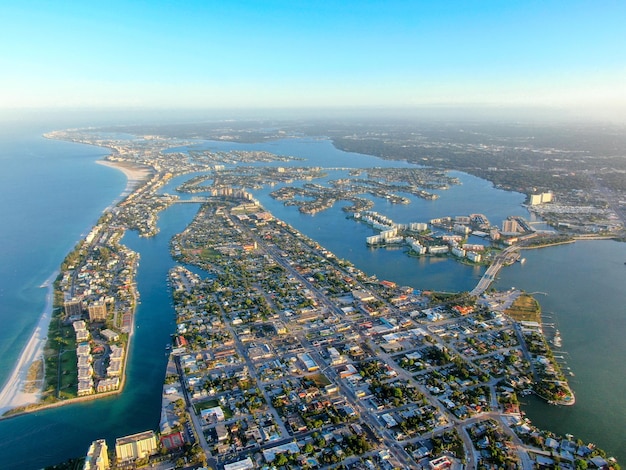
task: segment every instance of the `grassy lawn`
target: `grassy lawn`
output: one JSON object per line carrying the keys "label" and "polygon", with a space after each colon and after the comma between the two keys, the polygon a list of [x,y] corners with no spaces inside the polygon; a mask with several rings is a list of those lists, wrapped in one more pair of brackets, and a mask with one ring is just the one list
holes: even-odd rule
{"label": "grassy lawn", "polygon": [[206,261],[212,261],[217,259],[221,257],[221,254],[217,251],[211,248],[204,248],[201,253],[200,255],[201,259],[202,259]]}
{"label": "grassy lawn", "polygon": [[331,384],[330,380],[324,375],[322,374],[314,374],[308,377],[308,378],[314,381],[317,387],[321,388]]}
{"label": "grassy lawn", "polygon": [[210,399],[212,400],[209,400],[197,403],[194,405],[198,413],[203,410],[206,409],[213,408],[219,406],[219,402],[214,399]]}
{"label": "grassy lawn", "polygon": [[62,310],[56,309],[55,315],[50,324],[45,352],[45,374],[46,390],[51,396],[56,396],[58,390],[60,394],[59,398],[73,398],[77,396],[78,375],[75,333],[72,326],[68,325],[63,325],[60,319]]}
{"label": "grassy lawn", "polygon": [[529,294],[521,294],[514,302],[509,309],[504,312],[516,321],[528,321],[541,323],[541,308],[537,300]]}
{"label": "grassy lawn", "polygon": [[217,400],[213,399],[193,404],[197,414],[199,414],[203,410],[220,406],[224,414],[226,420],[230,419],[233,415],[231,410],[227,407],[221,406]]}
{"label": "grassy lawn", "polygon": [[72,350],[66,350],[61,354],[60,365],[60,389],[61,395],[65,398],[72,398],[77,396],[78,373],[77,368],[77,360],[76,349]]}

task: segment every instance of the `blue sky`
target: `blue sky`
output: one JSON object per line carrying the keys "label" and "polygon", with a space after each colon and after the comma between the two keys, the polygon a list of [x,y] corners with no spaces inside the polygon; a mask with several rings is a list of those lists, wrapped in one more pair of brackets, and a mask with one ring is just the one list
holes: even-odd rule
{"label": "blue sky", "polygon": [[626,1],[514,1],[418,1],[279,1],[93,1],[77,2],[21,0],[0,3],[0,108],[72,107],[207,108],[475,106],[529,106],[617,112],[626,111]]}

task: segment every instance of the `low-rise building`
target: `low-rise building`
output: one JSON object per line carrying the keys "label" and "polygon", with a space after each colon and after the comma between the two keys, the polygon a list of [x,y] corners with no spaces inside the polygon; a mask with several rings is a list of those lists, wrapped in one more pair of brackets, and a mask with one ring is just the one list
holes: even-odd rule
{"label": "low-rise building", "polygon": [[116,390],[119,388],[120,381],[118,377],[113,377],[111,378],[103,379],[98,382],[97,389],[98,393],[106,392]]}
{"label": "low-rise building", "polygon": [[109,342],[113,342],[118,340],[119,338],[119,333],[115,332],[114,330],[108,329],[104,329],[100,331],[100,334]]}
{"label": "low-rise building", "polygon": [[223,410],[220,406],[215,406],[217,407],[208,408],[201,411],[201,416],[204,420],[208,422],[215,421],[219,422],[224,421],[225,417]]}
{"label": "low-rise building", "polygon": [[89,343],[84,342],[86,343],[81,343],[77,345],[77,356],[85,356],[90,355],[91,349]]}
{"label": "low-rise building", "polygon": [[89,365],[85,367],[78,367],[78,378],[79,380],[84,379],[88,379],[92,377],[93,373],[93,368]]}
{"label": "low-rise building", "polygon": [[449,252],[449,247],[446,245],[436,245],[432,246],[428,246],[428,252],[431,254],[444,254]]}
{"label": "low-rise building", "polygon": [[466,253],[467,252],[463,249],[458,247],[453,247],[452,250],[452,254],[457,257],[465,257]]}
{"label": "low-rise building", "polygon": [[312,372],[317,370],[320,368],[317,364],[308,353],[303,353],[298,355],[298,357],[302,363],[303,363],[305,368],[308,372]]}
{"label": "low-rise building", "polygon": [[121,375],[122,367],[122,362],[120,361],[111,361],[108,366],[107,369],[107,376],[110,377],[118,377]]}
{"label": "low-rise building", "polygon": [[266,461],[270,463],[275,459],[277,454],[283,453],[287,453],[296,454],[300,452],[300,448],[298,446],[296,442],[291,442],[282,445],[267,449],[262,450],[263,455]]}
{"label": "low-rise building", "polygon": [[224,470],[248,470],[256,468],[251,458],[247,457],[246,459],[224,465]]}
{"label": "low-rise building", "polygon": [[77,391],[78,396],[86,396],[90,395],[94,393],[93,380],[92,378],[86,378],[84,379],[79,379]]}
{"label": "low-rise building", "polygon": [[89,332],[86,328],[86,323],[82,320],[78,320],[73,322],[73,327],[75,331],[76,337],[77,342],[83,342],[88,340],[89,338]]}

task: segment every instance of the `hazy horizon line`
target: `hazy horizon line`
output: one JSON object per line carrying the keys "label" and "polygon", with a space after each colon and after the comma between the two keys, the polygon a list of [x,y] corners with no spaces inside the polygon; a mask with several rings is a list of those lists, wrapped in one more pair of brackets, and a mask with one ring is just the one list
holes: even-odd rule
{"label": "hazy horizon line", "polygon": [[605,124],[622,125],[626,124],[626,112],[617,109],[607,113],[599,110],[553,107],[497,105],[490,104],[472,105],[442,104],[434,105],[430,104],[421,106],[380,106],[372,105],[331,107],[327,106],[313,107],[309,106],[243,107],[216,107],[128,106],[93,107],[89,106],[70,106],[14,107],[0,108],[0,122],[21,122],[38,118],[46,120],[50,118],[73,119],[119,120],[121,125],[126,124],[130,125],[129,120],[137,124],[136,120],[162,123],[184,120],[202,121],[251,120],[339,119],[368,119],[429,120],[476,121],[505,120],[510,123],[521,122],[552,122]]}

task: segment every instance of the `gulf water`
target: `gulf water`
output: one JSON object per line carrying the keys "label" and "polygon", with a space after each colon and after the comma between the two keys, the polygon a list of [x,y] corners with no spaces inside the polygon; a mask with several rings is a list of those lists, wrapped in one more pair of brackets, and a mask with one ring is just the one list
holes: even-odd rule
{"label": "gulf water", "polygon": [[[16,126],[0,131],[0,283],[0,383],[5,381],[44,308],[45,289],[39,287],[58,267],[63,258],[121,192],[126,184],[122,172],[93,163],[107,154],[104,149],[43,139],[41,134],[57,127]],[[587,242],[524,253],[528,263],[503,270],[497,288],[515,287],[547,293],[537,297],[561,331],[578,403],[572,408],[555,408],[533,402],[526,407],[529,416],[538,424],[560,433],[570,432],[586,441],[592,441],[624,461],[624,403],[619,400],[626,375],[623,335],[626,331],[623,288],[626,271],[626,245],[609,242]],[[160,233],[153,239],[143,239],[129,232],[123,242],[142,255],[137,280],[141,298],[129,360],[128,381],[124,392],[117,397],[53,409],[0,421],[0,458],[3,468],[38,468],[84,454],[91,440],[105,437],[112,446],[116,437],[158,427],[166,345],[175,324],[165,277],[173,263],[168,254],[168,240],[190,222],[198,207],[192,204],[181,204],[164,211],[159,222]],[[403,250],[369,249],[363,239],[374,232],[368,227],[346,218],[340,205],[314,216],[302,215],[293,207],[286,207],[269,197],[269,188],[254,193],[264,206],[279,217],[369,274],[421,289],[453,291],[472,289],[482,274],[483,268],[468,267],[446,259],[419,259],[407,257]],[[378,202],[375,209],[399,222],[424,222],[435,217],[483,213],[496,225],[508,215],[526,215],[521,194],[499,191],[488,182],[463,174],[456,174],[463,184],[441,192],[439,201],[413,200],[412,204],[399,206]],[[205,148],[261,149],[311,159],[303,164],[337,167],[397,166],[406,164],[341,152],[324,140],[301,139],[252,145],[204,143]]]}

